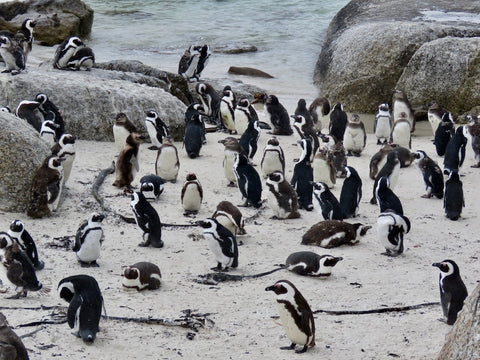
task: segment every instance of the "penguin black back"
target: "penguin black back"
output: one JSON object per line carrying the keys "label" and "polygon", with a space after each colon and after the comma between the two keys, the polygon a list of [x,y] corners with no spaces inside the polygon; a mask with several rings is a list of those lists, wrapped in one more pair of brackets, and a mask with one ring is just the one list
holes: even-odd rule
{"label": "penguin black back", "polygon": [[337,103],[333,108],[330,114],[330,124],[329,129],[330,135],[333,135],[337,141],[343,141],[343,139],[346,128],[348,121],[347,114],[344,112],[342,103]]}
{"label": "penguin black back", "polygon": [[444,206],[446,217],[452,220],[458,220],[461,215],[462,210],[465,205],[463,189],[463,184],[457,172],[451,171],[448,179],[445,183]]}
{"label": "penguin black back", "polygon": [[203,123],[200,118],[200,115],[196,114],[192,116],[191,120],[187,122],[185,129],[184,142],[185,149],[189,158],[193,159],[199,156],[201,148],[203,144],[204,132],[204,127]]}
{"label": "penguin black back", "polygon": [[252,165],[250,165],[247,158],[244,154],[238,153],[235,156],[235,162],[233,167],[235,175],[237,179],[238,188],[242,195],[245,200],[244,206],[252,205],[253,207],[257,208],[261,207],[262,203],[261,197],[262,191],[262,185],[261,180],[259,175]]}
{"label": "penguin black back", "polygon": [[343,216],[344,219],[353,217],[357,216],[359,207],[360,201],[362,197],[362,181],[358,173],[354,168],[350,166],[346,166],[346,177],[343,183],[342,187],[339,201]]}
{"label": "penguin black back", "polygon": [[436,150],[438,156],[445,156],[446,148],[450,140],[453,136],[455,132],[452,114],[447,112],[442,116],[442,120],[438,126],[434,134],[434,142]]}
{"label": "penguin black back", "polygon": [[312,149],[311,139],[305,138],[297,142],[302,146],[302,152],[300,158],[294,167],[293,175],[291,181],[293,187],[297,193],[299,207],[309,211],[313,210],[312,198],[313,190],[313,169],[310,160]]}

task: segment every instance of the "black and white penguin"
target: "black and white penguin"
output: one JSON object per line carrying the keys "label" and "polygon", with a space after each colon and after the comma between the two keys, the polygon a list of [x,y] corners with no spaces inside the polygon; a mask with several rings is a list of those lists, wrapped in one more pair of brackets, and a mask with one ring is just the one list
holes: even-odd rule
{"label": "black and white penguin", "polygon": [[194,173],[188,173],[181,192],[181,202],[183,207],[185,211],[184,215],[187,216],[197,214],[200,209],[202,203],[203,197],[203,189],[197,177]]}
{"label": "black and white penguin", "polygon": [[447,110],[442,107],[436,100],[433,100],[432,102],[427,105],[428,106],[427,117],[432,129],[433,134],[435,135],[436,131],[437,130],[439,125],[442,121],[442,119]]}
{"label": "black and white penguin", "polygon": [[247,129],[244,132],[240,138],[239,143],[244,152],[247,156],[250,162],[252,162],[258,148],[258,140],[260,136],[260,132],[261,130],[259,125],[258,120],[253,120],[249,122]]}
{"label": "black and white penguin", "polygon": [[242,135],[247,129],[251,121],[258,121],[259,120],[257,112],[251,104],[249,100],[244,98],[238,101],[234,114],[235,120],[235,127],[237,134]]}
{"label": "black and white penguin", "polygon": [[165,180],[161,177],[157,175],[151,174],[143,176],[140,180],[140,192],[142,192],[147,200],[154,200],[158,199],[161,194],[163,193],[164,189]]}
{"label": "black and white penguin", "polygon": [[347,156],[359,156],[365,147],[366,143],[367,137],[364,125],[360,118],[358,114],[352,114],[351,119],[347,123],[344,134],[343,140],[343,144],[347,152]]}
{"label": "black and white penguin", "polygon": [[266,100],[265,104],[266,114],[274,128],[273,133],[275,135],[292,135],[293,131],[290,124],[290,118],[288,113],[284,106],[280,103],[278,97],[274,95],[269,95]]}
{"label": "black and white penguin", "polygon": [[295,164],[291,183],[297,194],[299,207],[309,211],[313,210],[312,198],[313,192],[313,171],[310,160],[310,156],[312,151],[312,145],[310,139],[304,138],[298,142],[303,150],[299,159]]}
{"label": "black and white penguin", "polygon": [[187,155],[192,159],[196,158],[200,155],[200,151],[202,147],[204,140],[204,124],[202,120],[200,115],[194,115],[191,120],[187,122],[185,129],[184,138],[184,145]]}
{"label": "black and white penguin", "polygon": [[114,138],[116,148],[119,153],[122,151],[125,146],[126,140],[128,136],[132,133],[138,133],[137,127],[129,120],[128,116],[124,113],[118,113],[116,116],[113,127],[112,126]]}
{"label": "black and white penguin", "polygon": [[41,127],[40,132],[40,136],[49,146],[53,146],[56,142],[57,140],[55,131],[56,127],[55,123],[51,120],[44,120]]}
{"label": "black and white penguin", "polygon": [[199,53],[199,59],[194,73],[194,77],[198,80],[200,79],[201,74],[205,68],[208,63],[209,59],[211,55],[210,47],[206,44],[205,44],[201,46],[197,46],[197,50]]}
{"label": "black and white penguin", "polygon": [[34,38],[33,31],[36,25],[36,22],[32,19],[27,18],[23,22],[21,27],[17,33],[17,38],[21,33],[21,39],[20,43],[23,48],[23,49],[25,56],[25,62],[27,58],[32,49],[33,45]]}
{"label": "black and white penguin", "polygon": [[404,242],[404,234],[409,232],[411,228],[411,224],[408,218],[390,209],[380,213],[377,219],[377,232],[380,243],[385,247],[386,251],[384,255],[395,257],[402,254],[404,250],[403,240]]}
{"label": "black and white penguin", "polygon": [[[410,125],[411,132],[413,133],[415,130],[415,120],[413,110],[405,92],[400,89],[395,89],[392,97],[393,119],[394,123],[401,118],[406,118]],[[402,115],[403,112],[406,115]]]}
{"label": "black and white penguin", "polygon": [[444,202],[444,206],[446,217],[452,220],[457,220],[461,215],[462,210],[465,205],[464,195],[463,190],[463,184],[459,176],[458,172],[451,171],[448,178],[445,183]]}
{"label": "black and white penguin", "polygon": [[440,121],[436,126],[436,130],[434,134],[434,143],[436,151],[439,156],[444,156],[446,151],[447,146],[450,140],[455,134],[454,121],[452,114],[449,112],[445,112]]}
{"label": "black and white penguin", "polygon": [[241,153],[237,153],[235,156],[235,162],[233,167],[237,182],[238,188],[245,202],[242,206],[252,206],[256,208],[260,208],[262,204],[261,196],[262,192],[262,185],[260,177],[255,169],[248,161],[247,157]]}
{"label": "black and white penguin", "polygon": [[138,245],[144,247],[151,246],[157,248],[161,248],[164,244],[161,238],[162,234],[162,224],[158,214],[154,207],[149,203],[141,192],[135,192],[132,194],[130,206],[134,214],[137,225],[143,232],[142,236],[143,242]]}
{"label": "black and white penguin", "polygon": [[334,194],[331,192],[326,184],[322,182],[313,182],[313,194],[312,199],[313,205],[316,210],[318,214],[320,214],[323,220],[343,220],[342,210],[338,201]]}
{"label": "black and white penguin", "polygon": [[0,106],[0,111],[3,112],[9,113],[11,114],[12,112],[10,108],[11,107],[5,106]]}
{"label": "black and white penguin", "polygon": [[97,259],[100,257],[100,251],[103,240],[103,229],[101,224],[105,216],[94,211],[88,218],[88,219],[81,223],[76,233],[75,242],[72,250],[76,253],[77,258],[83,268],[91,266],[98,267]]}
{"label": "black and white penguin", "polygon": [[463,309],[464,302],[468,295],[467,289],[460,275],[460,271],[458,265],[452,260],[448,259],[438,263],[434,263],[431,265],[440,269],[439,282],[440,296],[444,318],[448,325],[453,325],[457,318],[457,314]]}
{"label": "black and white penguin", "polygon": [[93,66],[95,62],[95,56],[93,50],[89,46],[84,45],[77,48],[73,54],[69,59],[66,66],[66,69],[73,70],[81,70],[90,71]]}
{"label": "black and white penguin", "polygon": [[277,138],[275,136],[268,139],[265,147],[264,148],[263,154],[261,162],[261,169],[263,177],[266,178],[271,172],[279,170],[285,172],[285,159],[283,150]]}
{"label": "black and white penguin", "polygon": [[218,125],[220,122],[220,110],[221,98],[215,90],[210,84],[201,82],[197,84],[195,88],[196,92],[200,97],[201,102],[203,107],[205,111],[205,115],[211,123]]}
{"label": "black and white penguin", "polygon": [[83,42],[80,38],[76,36],[72,36],[64,40],[57,48],[54,57],[53,66],[57,69],[68,69],[68,63],[77,50],[79,48],[85,46]]}
{"label": "black and white penguin", "polygon": [[467,131],[465,126],[462,125],[456,128],[454,136],[452,137],[447,145],[444,157],[444,174],[448,175],[451,171],[458,172],[462,166],[465,159],[466,145],[468,141],[467,137],[465,136]]}
{"label": "black and white penguin", "polygon": [[236,133],[235,118],[236,98],[231,86],[228,85],[224,87],[222,94],[220,106],[220,118],[222,126],[226,129],[231,133]]}
{"label": "black and white penguin", "polygon": [[305,121],[308,126],[313,128],[313,123],[312,116],[308,109],[307,108],[305,99],[302,98],[298,100],[296,110],[295,108],[294,114],[292,118],[299,115],[304,117]]}
{"label": "black and white penguin", "polygon": [[341,103],[336,103],[330,113],[329,134],[335,137],[336,141],[343,141],[343,139],[346,128],[348,122],[348,118],[346,113]]}
{"label": "black and white penguin", "polygon": [[178,153],[178,151],[171,137],[165,137],[161,146],[159,147],[155,163],[155,169],[156,175],[162,177],[165,181],[169,181],[175,183],[178,175],[180,164]]}
{"label": "black and white penguin", "polygon": [[75,136],[65,133],[61,135],[61,136],[55,145],[52,146],[51,150],[53,155],[55,155],[62,159],[63,175],[63,184],[69,179],[73,165],[74,160],[76,156],[75,142],[76,140]]}
{"label": "black and white penguin", "polygon": [[28,256],[32,263],[36,271],[44,269],[44,262],[40,260],[35,242],[29,233],[25,228],[24,223],[20,220],[13,220],[10,224],[9,228],[8,233],[12,239],[16,240],[20,246],[20,249]]}
{"label": "black and white penguin", "polygon": [[3,313],[0,312],[0,353],[4,359],[13,360],[30,360],[28,352],[24,344],[21,339],[12,329]]}
{"label": "black and white penguin", "polygon": [[308,108],[308,110],[311,115],[314,129],[318,132],[321,132],[323,125],[321,119],[319,115],[324,116],[329,115],[331,107],[329,100],[325,97],[316,97],[313,101]]}
{"label": "black and white penguin", "polygon": [[415,152],[417,159],[417,165],[422,174],[423,179],[425,184],[427,193],[421,196],[424,198],[430,198],[434,196],[442,200],[444,193],[444,180],[442,171],[437,162],[433,160],[422,150],[419,150]]}
{"label": "black and white penguin", "polygon": [[1,261],[2,261],[0,265],[5,268],[7,278],[16,288],[16,295],[9,298],[16,299],[22,297],[26,297],[28,291],[38,291],[42,289],[43,285],[38,281],[33,264],[29,257],[25,252],[21,250],[19,243],[13,239],[5,232],[0,232],[0,248],[3,252],[2,256],[0,256]]}
{"label": "black and white penguin", "polygon": [[226,138],[218,141],[220,143],[224,145],[224,151],[223,166],[225,178],[229,182],[227,186],[231,187],[235,186],[236,180],[236,176],[233,169],[233,166],[235,162],[235,155],[238,153],[242,153],[246,154],[243,150],[239,142],[236,138],[230,136]]}
{"label": "black and white penguin", "polygon": [[15,110],[15,116],[25,120],[38,132],[40,132],[43,120],[44,120],[43,116],[40,111],[39,108],[41,104],[37,101],[23,100],[20,101]]}
{"label": "black and white penguin", "polygon": [[382,103],[384,104],[379,105],[377,114],[376,114],[374,122],[374,133],[377,139],[377,145],[386,144],[390,137],[392,126],[392,117],[387,103]]}
{"label": "black and white penguin", "polygon": [[305,353],[309,347],[315,346],[315,327],[313,313],[307,301],[296,287],[289,280],[280,280],[273,285],[265,288],[266,291],[273,291],[277,296],[277,305],[281,322],[287,336],[291,342],[291,345],[280,348],[284,350],[294,350],[297,344],[303,346],[301,350],[296,350],[297,353]]}
{"label": "black and white penguin", "polygon": [[23,48],[13,39],[7,36],[0,35],[0,56],[2,57],[6,67],[7,68],[1,72],[4,73],[10,73],[13,75],[19,74],[21,71],[25,70],[26,64],[25,54]]}
{"label": "black and white penguin", "polygon": [[401,112],[398,116],[394,122],[391,135],[391,142],[409,149],[411,148],[411,133],[412,133],[410,120],[409,121],[405,112]]}
{"label": "black and white penguin", "polygon": [[339,203],[342,211],[342,215],[344,219],[355,217],[358,215],[359,206],[362,195],[362,181],[358,173],[354,168],[350,166],[345,166],[346,173],[346,177],[343,183],[341,191]]}
{"label": "black and white penguin", "polygon": [[228,201],[221,201],[218,205],[212,217],[229,230],[231,231],[234,236],[246,234],[245,228],[245,224],[243,216],[241,212],[235,205]]}
{"label": "black and white penguin", "polygon": [[286,260],[285,266],[287,270],[294,272],[300,275],[318,277],[327,277],[331,275],[332,269],[339,261],[343,260],[343,258],[330,255],[320,255],[314,252],[308,251],[299,251],[301,252],[296,252],[289,255]]}
{"label": "black and white penguin", "polygon": [[476,122],[478,123],[474,123],[466,125],[465,126],[467,131],[467,135],[471,142],[471,146],[474,154],[474,158],[476,162],[474,165],[471,165],[472,168],[480,168],[480,123]]}
{"label": "black and white penguin", "polygon": [[93,343],[99,330],[99,325],[103,304],[103,298],[97,281],[92,277],[88,275],[74,275],[62,279],[58,284],[57,291],[60,297],[68,302],[69,306],[67,312],[67,321],[70,328],[74,330],[74,335],[81,338],[86,343]]}
{"label": "black and white penguin", "polygon": [[380,213],[385,212],[383,211],[391,210],[403,216],[403,208],[400,200],[390,187],[389,184],[389,177],[382,177],[378,180],[375,194]]}
{"label": "black and white penguin", "polygon": [[204,238],[208,241],[208,246],[213,253],[217,262],[217,266],[211,269],[217,271],[228,271],[228,268],[238,268],[238,246],[234,235],[216,220],[212,218],[207,218],[206,220],[197,222],[203,229]]}
{"label": "black and white penguin", "polygon": [[336,169],[333,153],[334,152],[325,147],[320,147],[315,156],[314,160],[312,164],[314,181],[317,182],[322,182],[326,184],[329,188],[333,188],[336,183],[337,173],[337,167]]}
{"label": "black and white penguin", "polygon": [[373,196],[370,201],[370,204],[377,204],[376,195],[376,191],[378,182],[380,178],[384,177],[388,177],[389,188],[393,190],[395,187],[399,176],[399,172],[401,165],[397,152],[393,151],[388,153],[386,162],[377,174],[375,178],[373,189]]}
{"label": "black and white penguin", "polygon": [[394,144],[389,144],[387,143],[381,147],[379,151],[373,155],[370,161],[369,168],[369,176],[374,181],[379,170],[385,165],[387,158],[388,154],[392,151],[396,152],[400,162],[400,167],[403,168],[410,166],[414,162],[416,158],[416,154],[408,149],[398,145]]}
{"label": "black and white penguin", "polygon": [[300,139],[307,138],[311,141],[312,147],[310,158],[310,162],[313,162],[316,153],[319,147],[319,140],[315,130],[312,125],[313,124],[311,120],[308,122],[304,116],[300,115],[293,115],[293,126],[299,135]]}
{"label": "black and white penguin", "polygon": [[345,244],[350,245],[358,243],[371,227],[360,223],[356,223],[352,224],[344,221],[336,220],[324,220],[326,221],[321,221],[315,224],[303,235],[301,244],[306,245],[314,245],[326,248],[331,248],[340,246]]}
{"label": "black and white penguin", "polygon": [[38,108],[42,114],[45,120],[46,119],[53,116],[53,121],[56,125],[55,132],[57,140],[64,134],[65,130],[65,124],[63,119],[58,108],[49,98],[45,93],[39,93],[35,96],[35,100],[40,104]]}
{"label": "black and white penguin", "polygon": [[274,171],[268,175],[266,182],[266,186],[268,190],[267,196],[268,204],[274,213],[273,219],[292,219],[299,218],[300,214],[298,211],[298,202],[297,195],[291,184],[285,179],[283,172],[279,171]]}
{"label": "black and white penguin", "polygon": [[150,110],[146,112],[145,123],[152,145],[149,149],[154,150],[158,150],[162,143],[164,138],[170,135],[169,129],[168,127],[155,110]]}
{"label": "black and white penguin", "polygon": [[198,62],[199,62],[200,54],[198,50],[198,46],[194,45],[190,45],[190,46],[184,53],[181,57],[179,62],[178,69],[178,74],[184,77],[187,81],[191,81],[193,79],[197,79],[196,74]]}
{"label": "black and white penguin", "polygon": [[114,181],[113,186],[121,188],[125,187],[126,191],[131,191],[131,183],[132,183],[136,173],[139,171],[139,154],[140,142],[143,138],[143,136],[137,133],[132,133],[127,137],[125,145],[118,157],[115,167],[116,180]]}
{"label": "black and white penguin", "polygon": [[138,292],[146,289],[150,290],[154,290],[160,288],[161,282],[161,273],[159,267],[151,262],[146,262],[145,261],[136,263],[125,268],[123,274],[122,286],[126,288],[135,288]]}

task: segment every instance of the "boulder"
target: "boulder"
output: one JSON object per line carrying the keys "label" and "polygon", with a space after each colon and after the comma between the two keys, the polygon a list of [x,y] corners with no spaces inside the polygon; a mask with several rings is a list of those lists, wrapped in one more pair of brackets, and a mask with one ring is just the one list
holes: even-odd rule
{"label": "boulder", "polygon": [[31,0],[27,1],[13,1],[0,4],[0,29],[15,32],[20,28],[24,20],[28,18],[34,19],[37,22],[34,30],[34,38],[42,44],[47,45],[53,45],[61,43],[64,39],[75,35],[83,38],[90,34],[93,22],[94,14],[93,10],[81,0]]}
{"label": "boulder", "polygon": [[45,158],[51,153],[50,148],[34,129],[25,121],[5,112],[0,112],[0,148],[0,172],[2,175],[0,178],[0,210],[8,212],[25,212],[28,202],[31,185],[35,172],[40,166]]}
{"label": "boulder", "polygon": [[[456,48],[445,49],[424,46],[446,36],[461,41],[470,39],[480,38],[480,30],[477,19],[480,8],[480,3],[463,0],[453,2],[446,0],[428,0],[421,2],[412,2],[408,0],[352,0],[334,17],[329,26],[324,43],[315,68],[314,81],[323,96],[329,97],[332,101],[345,103],[347,110],[354,112],[374,113],[381,102],[391,103],[393,89],[406,84],[398,81],[404,72],[414,76],[414,71],[407,70],[419,50],[431,58],[445,56]],[[467,90],[467,86],[475,86],[478,93],[478,85],[467,81],[458,88],[450,89],[450,96],[459,91],[464,97],[447,109],[455,113],[461,112],[479,99],[470,97],[475,91]],[[422,89],[429,87],[429,94],[436,94],[438,90],[433,89],[444,87],[444,81],[424,83]],[[471,51],[468,55],[462,54],[464,59],[471,59],[474,63],[478,56],[478,50],[460,45],[461,50]],[[457,77],[457,68],[453,69],[445,66],[438,70],[447,78]],[[412,94],[414,101],[427,102],[434,100],[427,94]],[[474,72],[464,60],[460,65],[462,73]],[[440,55],[436,52],[427,55],[424,51],[439,51],[447,53]],[[452,21],[451,14],[457,17]]]}

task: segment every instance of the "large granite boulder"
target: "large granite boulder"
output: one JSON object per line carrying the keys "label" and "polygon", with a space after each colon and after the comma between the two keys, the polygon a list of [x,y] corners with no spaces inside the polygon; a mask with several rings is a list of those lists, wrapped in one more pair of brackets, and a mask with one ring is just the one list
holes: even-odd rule
{"label": "large granite boulder", "polygon": [[34,30],[34,38],[44,45],[53,45],[61,42],[68,37],[76,35],[80,37],[84,37],[90,34],[93,22],[94,14],[93,10],[81,0],[31,0],[27,1],[13,1],[0,4],[0,29],[15,32],[20,28],[24,20],[28,18],[34,19],[37,22]]}
{"label": "large granite boulder", "polygon": [[[459,92],[463,94],[449,109],[457,114],[464,111],[473,103],[478,103],[478,85],[470,81],[474,77],[469,66],[478,59],[478,47],[476,51],[470,46],[454,45],[455,41],[443,43],[447,48],[434,47],[425,45],[446,37],[461,41],[480,38],[480,30],[476,18],[480,12],[480,3],[466,0],[451,1],[445,0],[429,0],[421,2],[413,2],[409,0],[352,0],[334,18],[330,24],[314,73],[314,81],[323,95],[329,97],[332,101],[345,103],[348,110],[358,112],[376,112],[379,103],[391,101],[393,90],[401,85],[405,87],[412,103],[426,103],[443,94],[445,80],[439,81],[430,81],[422,86],[415,94],[409,92],[414,86],[407,86],[407,76],[399,83],[402,73],[410,74],[408,82],[415,76],[415,58],[420,58],[418,51],[432,59],[436,56],[445,57],[459,49],[463,50],[461,55],[470,61],[462,61],[454,68],[440,61],[434,61],[436,74],[442,74],[446,80],[457,76],[459,67],[462,74],[469,74],[469,80],[450,90],[450,96]],[[474,85],[477,91],[468,91],[465,87]],[[428,94],[421,90],[428,87]]]}

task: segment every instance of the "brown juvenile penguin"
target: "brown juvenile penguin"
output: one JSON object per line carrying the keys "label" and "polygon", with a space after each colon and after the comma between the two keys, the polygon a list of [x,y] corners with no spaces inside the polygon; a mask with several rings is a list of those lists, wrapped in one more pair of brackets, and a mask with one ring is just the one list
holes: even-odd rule
{"label": "brown juvenile penguin", "polygon": [[217,206],[216,210],[212,217],[229,230],[236,236],[246,234],[244,227],[244,219],[242,214],[240,210],[235,205],[228,201],[221,201]]}
{"label": "brown juvenile penguin", "polygon": [[135,175],[139,170],[139,166],[138,157],[140,142],[143,137],[137,133],[132,133],[127,136],[125,145],[118,157],[115,168],[116,179],[113,185],[120,188],[124,187],[128,190],[131,190],[131,184],[133,180]]}
{"label": "brown juvenile penguin", "polygon": [[139,291],[147,289],[150,290],[154,290],[159,288],[161,284],[161,274],[160,270],[157,265],[149,262],[139,262],[127,267],[124,270],[122,285],[126,288],[133,288]]}
{"label": "brown juvenile penguin", "polygon": [[297,194],[290,183],[285,178],[283,172],[279,171],[274,171],[268,175],[266,182],[267,187],[269,191],[267,195],[268,203],[274,213],[273,219],[292,219],[301,217],[298,211],[298,199]]}
{"label": "brown juvenile penguin", "polygon": [[325,220],[314,225],[303,235],[301,244],[308,245],[314,245],[326,248],[331,248],[340,246],[344,244],[353,245],[360,241],[360,237],[364,236],[371,227],[372,226],[366,226],[359,223],[352,224],[344,221],[334,220]]}
{"label": "brown juvenile penguin", "polygon": [[28,353],[21,339],[11,328],[8,323],[4,314],[0,312],[0,359],[13,360],[28,360],[29,358]]}
{"label": "brown juvenile penguin", "polygon": [[414,112],[405,92],[400,89],[395,89],[393,93],[392,99],[393,115],[393,121],[394,123],[404,116],[401,114],[405,112],[405,117],[410,125],[410,130],[412,134],[415,130],[415,123]]}
{"label": "brown juvenile penguin", "polygon": [[312,121],[308,122],[304,116],[300,115],[293,115],[292,117],[294,121],[293,126],[299,135],[300,139],[307,138],[311,140],[312,146],[312,152],[310,158],[310,162],[313,162],[316,153],[319,146],[319,140],[313,127]]}
{"label": "brown juvenile penguin", "polygon": [[115,119],[113,127],[113,133],[114,137],[115,145],[118,151],[121,152],[125,145],[127,137],[132,133],[138,131],[136,127],[129,119],[125,113],[121,112],[122,113],[118,113]]}

